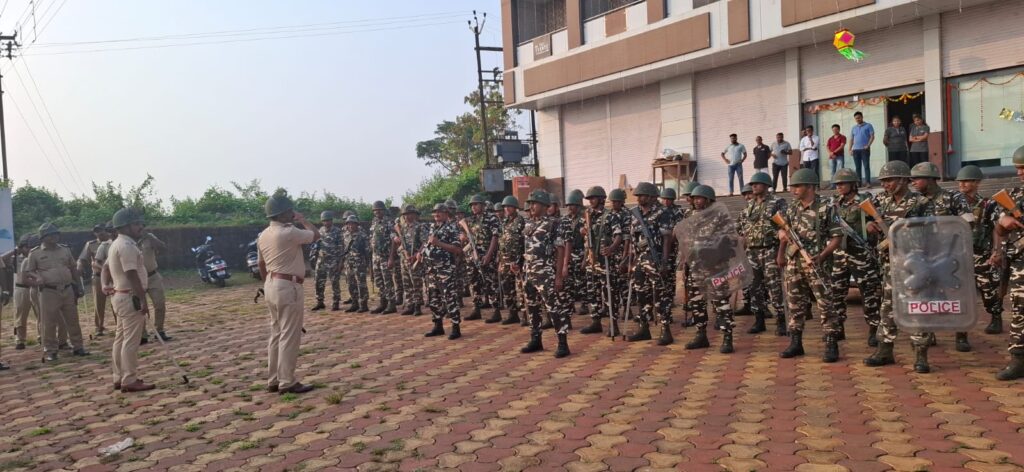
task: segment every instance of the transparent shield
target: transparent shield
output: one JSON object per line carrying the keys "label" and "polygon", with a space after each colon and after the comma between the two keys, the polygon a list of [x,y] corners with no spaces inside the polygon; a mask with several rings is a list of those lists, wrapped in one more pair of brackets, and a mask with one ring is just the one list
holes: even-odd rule
{"label": "transparent shield", "polygon": [[723,296],[740,290],[752,281],[752,275],[743,240],[738,234],[735,219],[722,203],[714,203],[705,210],[693,212],[692,215],[678,223],[674,229],[674,234],[678,243],[680,269],[688,262],[694,283],[705,288],[707,294]]}
{"label": "transparent shield", "polygon": [[969,224],[957,215],[900,219],[890,229],[890,251],[894,314],[896,323],[903,328],[919,331],[964,331],[973,327],[978,317],[976,306],[976,293],[973,262],[972,235]]}

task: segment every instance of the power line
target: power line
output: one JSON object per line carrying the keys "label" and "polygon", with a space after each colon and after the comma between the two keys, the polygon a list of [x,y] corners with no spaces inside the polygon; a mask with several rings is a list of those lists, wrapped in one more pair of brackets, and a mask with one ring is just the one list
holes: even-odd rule
{"label": "power line", "polygon": [[28,120],[26,119],[13,95],[7,97],[14,106],[19,116],[26,125],[26,127],[29,131],[40,152],[53,171],[58,181],[68,193],[73,195],[74,193],[64,181],[57,169],[41,144],[37,136],[31,126],[28,125]]}
{"label": "power line", "polygon": [[52,115],[37,83],[28,65],[27,58],[21,61],[30,79],[32,85],[46,114],[52,128],[56,135],[66,158],[70,162],[76,178],[79,182],[83,181],[81,174],[75,162],[71,157],[67,147]]}

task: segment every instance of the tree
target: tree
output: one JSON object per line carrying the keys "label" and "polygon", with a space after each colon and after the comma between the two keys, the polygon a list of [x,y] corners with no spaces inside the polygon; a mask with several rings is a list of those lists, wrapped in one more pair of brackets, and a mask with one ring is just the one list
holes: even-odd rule
{"label": "tree", "polygon": [[36,187],[27,182],[24,186],[18,187],[12,196],[12,204],[14,211],[14,223],[15,231],[18,236],[36,231],[41,224],[64,213],[64,203],[56,193],[43,187]]}
{"label": "tree", "polygon": [[[427,165],[438,167],[446,175],[451,176],[458,175],[471,166],[485,164],[486,152],[483,146],[483,132],[479,110],[480,98],[477,90],[464,97],[464,102],[471,107],[471,111],[460,114],[453,120],[445,120],[437,125],[432,139],[418,142],[416,146],[417,157],[426,161]],[[499,138],[504,135],[505,131],[515,126],[514,119],[518,114],[519,110],[511,110],[501,106],[488,105],[487,110],[488,142],[493,144]],[[496,84],[488,84],[485,88],[485,94],[489,103],[502,103],[502,93]]]}

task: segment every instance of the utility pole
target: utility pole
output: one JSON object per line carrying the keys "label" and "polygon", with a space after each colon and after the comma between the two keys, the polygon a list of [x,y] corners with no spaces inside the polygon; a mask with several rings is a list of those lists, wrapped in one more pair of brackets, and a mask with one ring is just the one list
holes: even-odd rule
{"label": "utility pole", "polygon": [[[9,180],[6,145],[6,136],[4,119],[3,98],[2,81],[3,77],[0,73],[0,160],[2,160],[2,177],[5,182]],[[13,47],[21,47],[17,40],[17,32],[12,35],[0,35],[0,47],[6,50],[6,55],[9,60],[13,59]],[[0,58],[4,54],[0,51]]]}
{"label": "utility pole", "polygon": [[[485,83],[500,83],[500,76],[502,72],[498,68],[488,71],[482,69],[481,51],[500,52],[504,50],[500,47],[480,46],[480,36],[486,21],[486,12],[482,13],[482,18],[477,16],[477,12],[473,10],[473,20],[468,22],[470,29],[474,34],[478,81],[479,106],[481,118],[482,134],[483,144],[485,151],[485,161],[486,167],[496,166],[496,162],[492,162],[492,154],[489,141],[489,130],[487,122],[487,105],[497,103],[494,101],[488,101],[484,92],[485,88]],[[485,79],[483,74],[491,74],[491,79]]]}

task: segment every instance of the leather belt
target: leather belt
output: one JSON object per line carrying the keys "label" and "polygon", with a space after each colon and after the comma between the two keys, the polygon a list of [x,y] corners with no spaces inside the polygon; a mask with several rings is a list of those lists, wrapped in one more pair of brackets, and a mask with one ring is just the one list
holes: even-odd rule
{"label": "leather belt", "polygon": [[69,284],[68,284],[63,286],[47,285],[43,285],[39,288],[42,289],[48,289],[56,291],[62,291],[67,289],[73,285]]}
{"label": "leather belt", "polygon": [[304,279],[302,277],[289,274],[273,273],[269,273],[270,277],[276,279],[286,280],[291,281],[298,284],[303,284]]}
{"label": "leather belt", "polygon": [[120,294],[124,294],[131,293],[132,291],[131,289],[121,290],[116,290],[115,288],[114,292]]}
{"label": "leather belt", "polygon": [[150,277],[151,277],[157,274],[158,272],[157,270],[153,270],[153,271],[147,273],[147,276]]}

